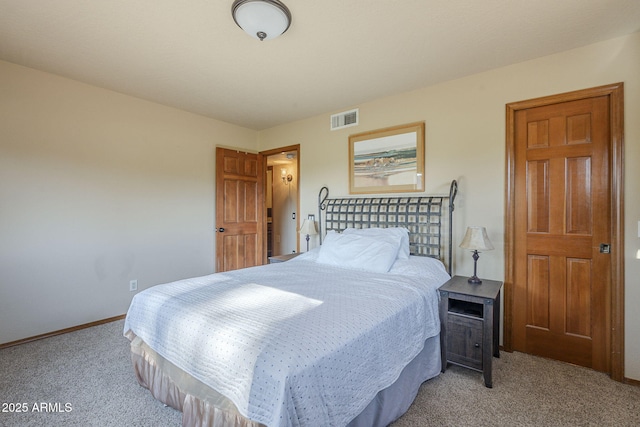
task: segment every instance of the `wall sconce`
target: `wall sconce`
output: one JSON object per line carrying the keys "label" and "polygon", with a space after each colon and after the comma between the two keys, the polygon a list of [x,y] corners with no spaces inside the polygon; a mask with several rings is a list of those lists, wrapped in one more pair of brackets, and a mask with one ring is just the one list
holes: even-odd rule
{"label": "wall sconce", "polygon": [[293,180],[293,176],[292,175],[288,173],[287,169],[283,168],[281,170],[281,177],[284,184],[287,185]]}

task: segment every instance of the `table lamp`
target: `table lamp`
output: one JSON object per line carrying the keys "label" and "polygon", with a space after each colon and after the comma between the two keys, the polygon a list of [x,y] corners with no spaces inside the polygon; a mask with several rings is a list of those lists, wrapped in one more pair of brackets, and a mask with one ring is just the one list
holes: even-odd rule
{"label": "table lamp", "polygon": [[315,225],[315,221],[310,220],[308,219],[304,219],[302,224],[299,230],[300,233],[306,235],[307,251],[309,251],[309,245],[310,235],[316,235],[317,233],[316,227]]}
{"label": "table lamp", "polygon": [[493,250],[494,248],[488,237],[485,227],[473,226],[469,226],[464,237],[462,242],[459,246],[464,249],[468,249],[473,252],[474,266],[474,271],[473,276],[468,279],[468,282],[474,284],[481,284],[482,282],[477,276],[477,261],[479,257],[479,251]]}

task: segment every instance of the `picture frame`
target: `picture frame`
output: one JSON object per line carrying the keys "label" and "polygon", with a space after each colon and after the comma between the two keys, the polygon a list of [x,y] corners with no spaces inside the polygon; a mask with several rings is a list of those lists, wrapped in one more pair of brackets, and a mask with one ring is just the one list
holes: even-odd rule
{"label": "picture frame", "polygon": [[417,192],[424,191],[425,133],[425,122],[418,122],[349,135],[349,194],[395,193],[400,192]]}

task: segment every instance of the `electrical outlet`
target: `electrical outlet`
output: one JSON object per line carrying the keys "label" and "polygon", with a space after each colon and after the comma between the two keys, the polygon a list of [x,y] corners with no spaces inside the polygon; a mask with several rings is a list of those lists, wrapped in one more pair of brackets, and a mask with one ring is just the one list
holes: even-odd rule
{"label": "electrical outlet", "polygon": [[132,291],[137,291],[138,287],[138,283],[137,280],[131,280],[129,284],[129,290]]}

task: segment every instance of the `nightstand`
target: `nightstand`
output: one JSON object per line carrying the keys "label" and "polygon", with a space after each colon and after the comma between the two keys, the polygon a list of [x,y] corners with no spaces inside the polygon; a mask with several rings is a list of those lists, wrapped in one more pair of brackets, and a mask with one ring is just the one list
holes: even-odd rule
{"label": "nightstand", "polygon": [[500,297],[502,282],[483,279],[481,284],[474,284],[468,283],[468,277],[454,276],[439,288],[440,299],[439,306],[441,325],[441,341],[442,373],[446,371],[447,363],[451,363],[469,368],[483,373],[485,386],[492,388],[492,356],[499,357],[499,331]]}
{"label": "nightstand", "polygon": [[279,263],[281,262],[285,262],[301,254],[301,252],[297,253],[293,253],[275,256],[268,257],[269,264]]}

